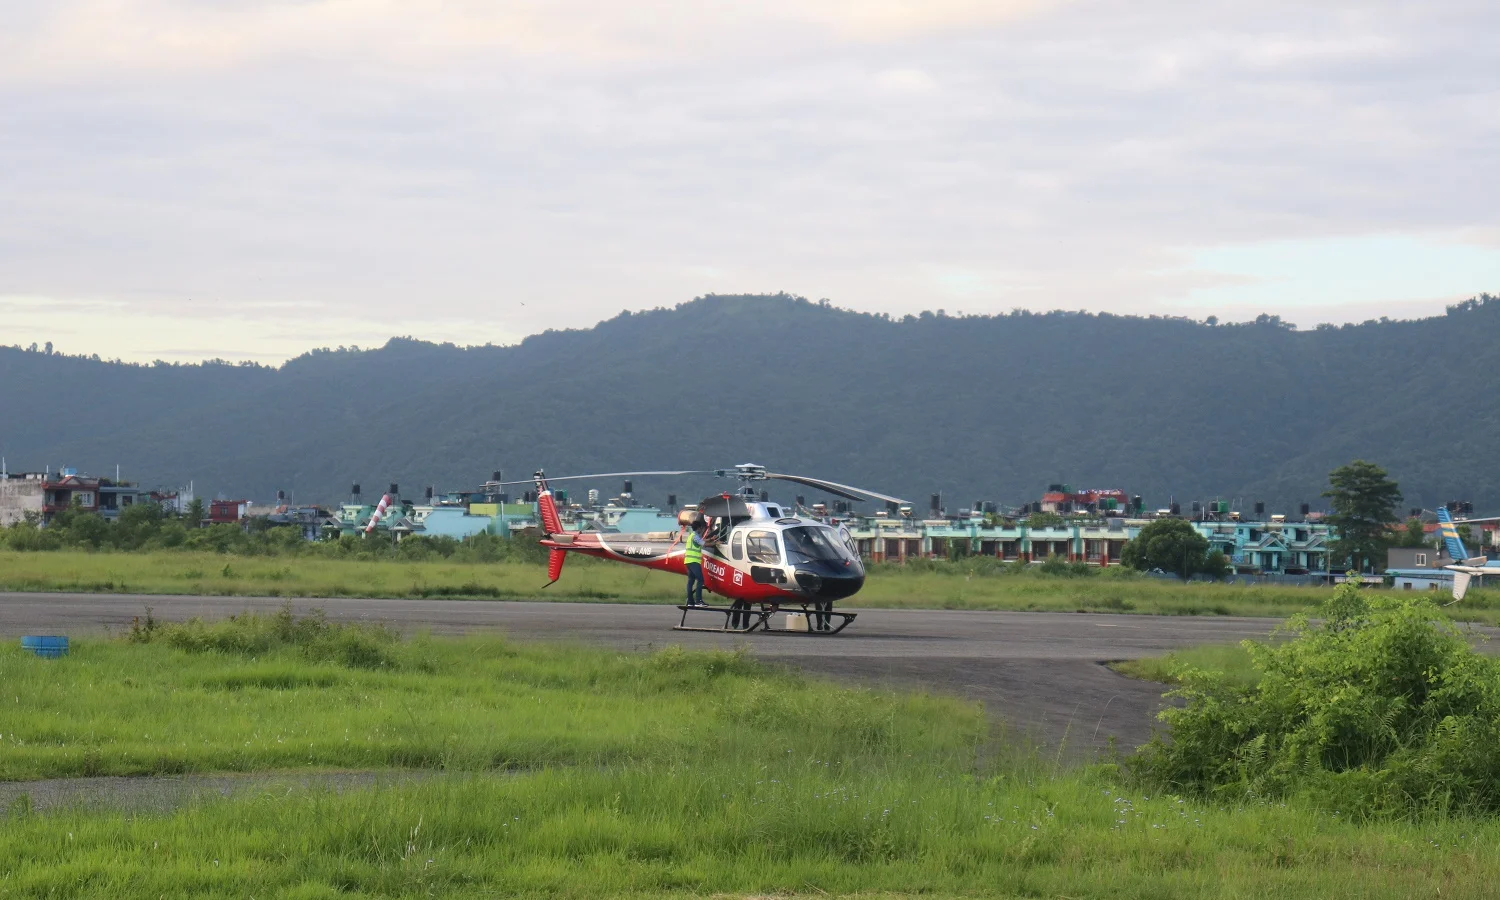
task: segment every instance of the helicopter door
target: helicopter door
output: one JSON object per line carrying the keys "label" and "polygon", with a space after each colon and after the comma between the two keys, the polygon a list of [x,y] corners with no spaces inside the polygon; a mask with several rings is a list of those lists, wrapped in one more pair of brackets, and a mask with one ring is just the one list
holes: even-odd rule
{"label": "helicopter door", "polygon": [[746,538],[746,556],[751,565],[751,579],[756,583],[765,584],[786,583],[785,572],[780,568],[781,556],[776,531],[750,531]]}
{"label": "helicopter door", "polygon": [[731,553],[732,559],[738,561],[744,559],[745,543],[745,531],[736,531],[733,536],[731,547]]}

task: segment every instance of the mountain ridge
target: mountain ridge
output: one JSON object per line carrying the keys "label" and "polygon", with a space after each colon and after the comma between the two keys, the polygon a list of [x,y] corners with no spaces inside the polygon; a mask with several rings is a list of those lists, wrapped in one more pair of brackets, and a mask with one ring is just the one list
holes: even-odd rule
{"label": "mountain ridge", "polygon": [[[1011,504],[1034,498],[1050,481],[1123,488],[1151,504],[1238,497],[1292,513],[1301,501],[1317,507],[1330,468],[1359,456],[1390,468],[1412,507],[1470,498],[1481,508],[1500,507],[1500,480],[1485,454],[1500,444],[1500,396],[1481,379],[1500,362],[1500,300],[1484,296],[1433,318],[1296,330],[1272,317],[1235,325],[1075,311],[954,317],[940,312],[894,318],[779,294],[708,296],[672,308],[622,314],[588,328],[547,331],[510,346],[461,347],[396,337],[379,349],[308,352],[277,367],[238,365],[129,365],[0,347],[0,435],[12,470],[65,463],[87,471],[123,473],[148,485],[194,481],[209,492],[263,499],[284,488],[300,499],[340,500],[355,480],[372,490],[394,480],[412,497],[427,483],[443,489],[472,486],[498,468],[515,478],[543,466],[550,472],[720,467],[751,461],[910,497],[924,508],[928,493],[941,492],[951,510],[981,499]],[[637,492],[649,501],[722,489],[722,481],[640,482]]]}

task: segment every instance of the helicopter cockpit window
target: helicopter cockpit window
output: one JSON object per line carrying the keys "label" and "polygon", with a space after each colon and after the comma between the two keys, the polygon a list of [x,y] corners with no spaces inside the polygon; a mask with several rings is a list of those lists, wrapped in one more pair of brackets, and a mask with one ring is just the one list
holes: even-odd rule
{"label": "helicopter cockpit window", "polygon": [[742,560],[744,557],[745,541],[745,536],[743,532],[738,532],[734,534],[731,550],[733,560]]}
{"label": "helicopter cockpit window", "polygon": [[715,543],[721,545],[729,539],[729,535],[732,524],[728,516],[714,518],[710,526],[705,532],[705,538],[710,539]]}
{"label": "helicopter cockpit window", "polygon": [[825,526],[803,526],[786,529],[783,533],[789,562],[794,563],[822,561],[845,562],[854,558],[848,547],[834,530]]}
{"label": "helicopter cockpit window", "polygon": [[749,561],[754,563],[771,564],[780,564],[780,556],[775,533],[767,531],[754,531],[749,533],[746,542],[746,552]]}

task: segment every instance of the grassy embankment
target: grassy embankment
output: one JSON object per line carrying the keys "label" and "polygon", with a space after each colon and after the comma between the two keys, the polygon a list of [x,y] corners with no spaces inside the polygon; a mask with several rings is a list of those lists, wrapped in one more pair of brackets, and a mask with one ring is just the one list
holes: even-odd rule
{"label": "grassy embankment", "polygon": [[[41,591],[325,597],[355,596],[409,598],[438,597],[663,603],[678,601],[681,578],[643,569],[585,559],[571,559],[561,581],[544,592],[545,576],[540,566],[518,562],[478,563],[344,559],[296,556],[238,556],[201,552],[160,551],[125,553],[66,551],[38,553],[0,551],[0,591]],[[1155,614],[1284,616],[1313,608],[1329,594],[1324,588],[1177,583],[1105,573],[1087,577],[1046,576],[1033,573],[966,575],[958,565],[949,570],[940,565],[911,570],[882,566],[873,568],[865,588],[849,605],[858,608],[915,608],[1114,612]],[[1475,591],[1461,604],[1446,609],[1455,618],[1492,623],[1500,621],[1500,591]]]}
{"label": "grassy embankment", "polygon": [[839,894],[1161,897],[1488,897],[1500,873],[1500,824],[1486,821],[1352,822],[1330,811],[1266,803],[1189,803],[1127,782],[1113,766],[1063,772],[1036,758],[978,757],[985,724],[979,709],[956,701],[840,689],[769,670],[739,655],[666,652],[650,656],[514,645],[495,638],[403,641],[379,632],[262,621],[158,632],[148,644],[83,640],[66,660],[41,660],[5,649],[0,664],[9,699],[1,712],[0,772],[11,777],[46,773],[397,765],[447,768],[444,778],[342,794],[320,791],[199,801],[171,813],[10,812],[0,833],[0,896],[544,896]]}

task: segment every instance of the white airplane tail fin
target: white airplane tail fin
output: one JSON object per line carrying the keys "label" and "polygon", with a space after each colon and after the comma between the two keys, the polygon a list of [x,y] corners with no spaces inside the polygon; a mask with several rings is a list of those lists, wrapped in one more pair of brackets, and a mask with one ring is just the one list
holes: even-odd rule
{"label": "white airplane tail fin", "polygon": [[1473,576],[1470,573],[1454,571],[1453,594],[1455,601],[1462,600],[1466,593]]}

